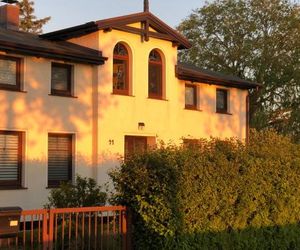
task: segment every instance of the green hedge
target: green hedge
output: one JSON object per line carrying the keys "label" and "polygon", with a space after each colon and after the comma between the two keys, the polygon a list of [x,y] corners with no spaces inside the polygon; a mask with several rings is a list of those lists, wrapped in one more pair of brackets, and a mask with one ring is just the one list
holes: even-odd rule
{"label": "green hedge", "polygon": [[134,157],[110,174],[115,186],[116,192],[114,199],[117,203],[129,206],[133,212],[133,242],[135,249],[300,249],[300,146],[292,143],[290,139],[279,135],[271,131],[256,132],[252,131],[251,140],[247,146],[237,140],[233,139],[222,141],[217,139],[201,140],[197,146],[184,147],[166,146]]}

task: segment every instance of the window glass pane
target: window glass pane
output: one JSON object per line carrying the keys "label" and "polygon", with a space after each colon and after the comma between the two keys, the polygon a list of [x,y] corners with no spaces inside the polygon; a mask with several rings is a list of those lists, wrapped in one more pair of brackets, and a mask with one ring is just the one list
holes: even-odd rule
{"label": "window glass pane", "polygon": [[162,82],[162,70],[161,65],[149,64],[149,92],[150,94],[161,95]]}
{"label": "window glass pane", "polygon": [[217,110],[222,111],[227,111],[227,91],[225,90],[217,90]]}
{"label": "window glass pane", "polygon": [[56,90],[65,91],[69,91],[69,81],[70,69],[66,67],[64,67],[52,66],[52,89]]}
{"label": "window glass pane", "polygon": [[70,180],[71,175],[70,170],[72,163],[72,135],[49,135],[48,140],[48,179],[50,184],[57,185],[62,181],[66,181]]}
{"label": "window glass pane", "polygon": [[114,55],[127,56],[128,54],[126,47],[122,44],[119,43],[115,46],[114,51]]}
{"label": "window glass pane", "polygon": [[195,88],[191,86],[186,86],[185,89],[185,104],[189,106],[196,106],[195,99]]}
{"label": "window glass pane", "polygon": [[13,60],[5,59],[1,59],[0,57],[0,84],[13,85],[17,85],[17,62]]}
{"label": "window glass pane", "polygon": [[127,69],[127,64],[126,60],[122,60],[114,59],[113,64],[113,88],[119,90],[126,90],[127,86],[126,85],[127,75],[126,77]]}
{"label": "window glass pane", "polygon": [[19,135],[17,134],[9,134],[1,133],[0,136],[0,181],[18,181],[19,177],[19,159],[18,155],[19,151],[19,147],[22,145],[19,145]]}
{"label": "window glass pane", "polygon": [[160,62],[161,64],[161,57],[159,53],[157,51],[153,50],[153,52],[152,50],[149,57],[149,61],[156,62]]}

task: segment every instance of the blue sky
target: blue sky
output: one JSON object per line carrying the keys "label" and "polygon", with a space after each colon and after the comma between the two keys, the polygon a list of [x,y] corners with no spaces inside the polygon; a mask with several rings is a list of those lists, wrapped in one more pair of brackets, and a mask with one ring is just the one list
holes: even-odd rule
{"label": "blue sky", "polygon": [[[48,24],[44,26],[44,32],[48,32],[59,29],[81,24],[91,21],[93,21],[118,16],[143,11],[143,0],[34,0],[35,4],[35,13],[38,18],[41,18],[47,16],[51,16],[52,18]],[[169,25],[173,27],[177,26],[180,22],[182,20],[190,14],[192,10],[203,6],[204,0],[150,0],[150,11]]]}

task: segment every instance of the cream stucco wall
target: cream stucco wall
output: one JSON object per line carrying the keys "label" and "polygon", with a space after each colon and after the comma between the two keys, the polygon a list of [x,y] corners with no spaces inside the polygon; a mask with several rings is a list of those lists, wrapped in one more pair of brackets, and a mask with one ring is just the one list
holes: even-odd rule
{"label": "cream stucco wall", "polygon": [[[116,30],[108,32],[98,31],[99,45],[93,44],[92,48],[101,50],[104,56],[109,58],[107,62],[99,68],[99,110],[98,125],[99,157],[98,178],[99,182],[107,181],[107,171],[117,165],[120,158],[124,153],[124,135],[150,136],[165,142],[182,143],[182,138],[207,138],[211,136],[224,138],[229,137],[237,137],[244,140],[246,134],[246,101],[247,91],[230,88],[230,101],[229,106],[231,115],[216,113],[216,88],[222,88],[219,86],[197,83],[199,90],[199,107],[201,111],[189,110],[184,109],[185,90],[185,81],[178,80],[175,75],[175,66],[177,62],[177,48],[173,46],[171,42],[152,38],[147,42],[142,42],[140,36]],[[131,63],[130,78],[131,88],[131,96],[114,95],[112,87],[113,50],[118,41],[126,44],[130,51]],[[165,69],[165,100],[148,99],[148,56],[152,49],[157,49],[163,54]],[[88,35],[71,41],[83,45],[87,44]],[[137,129],[139,121],[145,123],[145,128],[141,130]],[[130,27],[141,27],[135,23]],[[110,145],[111,140],[114,144]]]}
{"label": "cream stucco wall", "polygon": [[47,200],[49,189],[46,189],[47,185],[47,175],[48,133],[52,132],[63,133],[73,133],[75,138],[75,157],[74,172],[87,176],[93,177],[94,173],[95,165],[93,153],[93,122],[92,118],[93,114],[93,88],[92,84],[94,71],[92,66],[76,64],[72,64],[74,67],[73,73],[74,83],[74,94],[79,98],[70,98],[66,97],[50,96],[51,78],[51,60],[31,57],[22,57],[24,70],[23,79],[23,88],[24,92],[15,92],[0,90],[0,111],[1,115],[0,124],[0,130],[13,130],[25,132],[24,150],[23,185],[24,189],[20,190],[0,190],[0,207],[5,206],[20,206],[25,209],[41,208]]}
{"label": "cream stucco wall", "polygon": [[[100,31],[69,41],[85,46],[102,51],[104,56],[109,58],[104,66],[93,66],[78,64],[74,64],[74,93],[77,98],[50,96],[51,76],[51,60],[32,57],[23,57],[24,73],[23,83],[25,92],[13,92],[0,90],[0,130],[16,130],[25,132],[25,151],[23,173],[23,186],[27,189],[19,190],[0,190],[0,206],[20,206],[24,209],[40,208],[46,202],[49,191],[47,187],[47,154],[48,132],[75,133],[75,157],[74,172],[84,176],[96,178],[101,185],[108,180],[107,171],[117,166],[124,153],[124,136],[130,135],[154,137],[158,140],[180,144],[183,138],[198,138],[214,136],[223,138],[234,136],[244,140],[246,133],[246,99],[247,91],[230,88],[230,115],[215,113],[215,99],[217,86],[198,83],[199,91],[199,107],[201,111],[189,110],[184,109],[184,92],[185,82],[177,79],[175,75],[175,66],[177,62],[177,48],[173,46],[171,42],[150,38],[150,42],[142,42],[140,35],[130,34],[115,30],[108,32]],[[113,49],[118,42],[123,42],[130,49],[131,65],[130,73],[131,91],[131,96],[114,95],[112,87]],[[164,64],[165,100],[148,99],[148,57],[151,49],[158,49],[163,56]],[[144,130],[139,130],[138,125],[142,121],[145,125]],[[136,23],[131,27],[139,27]]]}

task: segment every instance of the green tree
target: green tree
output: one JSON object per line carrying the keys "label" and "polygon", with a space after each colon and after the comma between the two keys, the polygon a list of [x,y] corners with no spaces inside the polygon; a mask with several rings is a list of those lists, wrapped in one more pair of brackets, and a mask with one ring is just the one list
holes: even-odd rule
{"label": "green tree", "polygon": [[258,91],[252,91],[250,97],[250,110],[251,126],[259,129],[267,127],[272,127],[282,133],[291,135],[295,140],[300,141],[300,43],[300,19],[299,6],[287,0],[216,0],[196,10],[179,25],[178,30],[184,34],[194,45],[189,51],[184,51],[179,55],[182,61],[193,63],[201,67],[234,75],[263,84],[263,88]]}
{"label": "green tree", "polygon": [[19,2],[20,10],[20,30],[31,33],[38,34],[42,33],[42,27],[52,18],[50,17],[46,17],[41,19],[37,19],[37,18],[34,14],[34,2],[29,0],[22,0]]}

